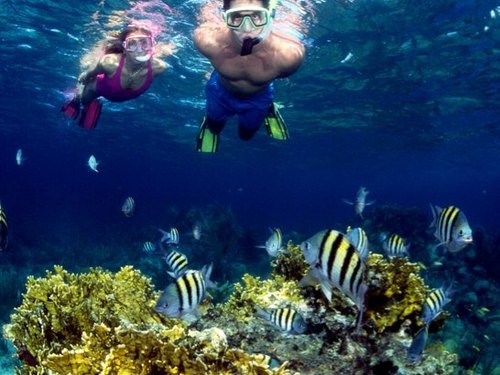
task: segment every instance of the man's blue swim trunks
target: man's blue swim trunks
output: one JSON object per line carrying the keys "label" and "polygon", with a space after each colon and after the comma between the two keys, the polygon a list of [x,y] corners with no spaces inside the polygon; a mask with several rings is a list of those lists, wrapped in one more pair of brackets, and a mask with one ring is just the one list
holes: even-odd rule
{"label": "man's blue swim trunks", "polygon": [[272,83],[260,93],[243,98],[235,96],[229,92],[218,81],[219,74],[214,70],[205,88],[206,98],[207,126],[213,133],[218,134],[222,131],[226,121],[232,116],[237,115],[239,122],[239,137],[246,140],[251,138],[259,129],[268,114],[269,110],[273,103],[274,89]]}

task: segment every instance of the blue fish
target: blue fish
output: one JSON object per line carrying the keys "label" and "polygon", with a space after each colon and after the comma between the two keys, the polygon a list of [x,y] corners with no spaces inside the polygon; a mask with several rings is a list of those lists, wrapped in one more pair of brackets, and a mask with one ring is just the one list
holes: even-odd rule
{"label": "blue fish", "polygon": [[407,361],[412,364],[420,361],[427,342],[428,336],[428,325],[426,325],[418,331],[414,337],[410,346],[407,353]]}

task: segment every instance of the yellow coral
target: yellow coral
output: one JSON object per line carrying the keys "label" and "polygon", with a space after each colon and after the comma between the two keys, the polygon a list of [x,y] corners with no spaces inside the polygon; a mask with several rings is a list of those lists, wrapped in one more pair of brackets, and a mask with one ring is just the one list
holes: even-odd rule
{"label": "yellow coral", "polygon": [[241,322],[247,322],[253,318],[255,305],[265,308],[273,308],[290,306],[300,310],[306,309],[306,302],[302,297],[300,293],[300,289],[296,281],[286,280],[284,276],[276,275],[273,278],[261,281],[259,277],[255,277],[246,273],[242,279],[244,283],[243,287],[239,282],[235,286],[235,290],[226,303],[222,307],[224,313]]}
{"label": "yellow coral", "polygon": [[290,280],[300,281],[309,269],[309,264],[306,262],[299,245],[294,245],[290,240],[287,245],[287,250],[284,252],[280,252],[276,258],[272,262],[273,271],[272,276],[280,276]]}
{"label": "yellow coral", "polygon": [[381,254],[370,254],[367,262],[368,278],[370,285],[366,298],[366,316],[374,322],[378,332],[382,332],[387,329],[396,329],[402,324],[405,319],[410,319],[413,323],[417,323],[424,301],[429,290],[422,278],[418,275],[419,267],[416,263],[411,263],[407,259],[395,257],[390,260],[386,260]]}
{"label": "yellow coral", "polygon": [[233,374],[238,373],[266,375],[277,374],[290,374],[284,365],[277,369],[271,369],[258,356],[229,347],[225,333],[217,327],[202,331],[186,330],[185,323],[177,319],[166,318],[154,312],[153,307],[158,295],[154,291],[150,281],[131,267],[124,267],[115,274],[99,269],[93,269],[83,275],[72,274],[57,266],[53,272],[47,272],[46,278],[29,277],[22,304],[11,317],[11,324],[4,326],[4,336],[13,342],[16,347],[23,348],[37,359],[38,364],[22,364],[19,370],[24,374],[112,374],[131,375],[160,373],[171,374]]}

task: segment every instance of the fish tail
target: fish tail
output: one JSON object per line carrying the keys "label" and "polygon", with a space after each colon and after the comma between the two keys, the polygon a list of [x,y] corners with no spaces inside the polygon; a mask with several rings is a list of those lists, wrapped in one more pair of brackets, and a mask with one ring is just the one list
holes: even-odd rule
{"label": "fish tail", "polygon": [[213,268],[213,263],[208,264],[210,265],[206,265],[202,267],[201,272],[202,275],[205,282],[206,288],[216,288],[217,286],[218,285],[214,282],[210,280],[211,275]]}
{"label": "fish tail", "polygon": [[361,326],[364,313],[364,311],[365,295],[368,289],[368,285],[362,285],[357,299],[356,304],[359,310],[359,312],[356,324],[356,334],[358,334]]}
{"label": "fish tail", "polygon": [[434,204],[430,204],[430,206],[433,217],[431,224],[430,223],[429,228],[436,227],[437,227],[437,220],[439,212],[438,211],[438,207],[433,205]]}

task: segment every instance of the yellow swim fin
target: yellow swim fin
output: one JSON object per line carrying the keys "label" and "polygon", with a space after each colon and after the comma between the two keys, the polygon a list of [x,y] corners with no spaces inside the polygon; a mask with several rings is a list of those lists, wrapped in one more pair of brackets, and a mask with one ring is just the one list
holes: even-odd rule
{"label": "yellow swim fin", "polygon": [[207,117],[205,116],[201,125],[199,129],[199,132],[197,137],[197,141],[196,148],[198,152],[213,153],[217,152],[218,148],[218,138],[219,138],[218,134],[214,134],[207,126]]}
{"label": "yellow swim fin", "polygon": [[278,104],[274,103],[270,106],[268,114],[265,119],[264,122],[268,135],[275,139],[280,140],[288,140],[289,136],[287,127],[278,109]]}

